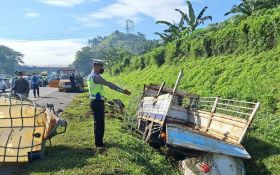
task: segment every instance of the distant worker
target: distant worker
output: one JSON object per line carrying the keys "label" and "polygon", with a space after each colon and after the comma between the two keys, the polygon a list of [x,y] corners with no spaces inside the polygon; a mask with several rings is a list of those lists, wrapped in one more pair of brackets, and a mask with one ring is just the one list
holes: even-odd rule
{"label": "distant worker", "polygon": [[74,90],[76,88],[75,81],[75,76],[73,72],[70,76],[70,81],[72,90]]}
{"label": "distant worker", "polygon": [[87,77],[87,81],[89,89],[89,94],[91,99],[91,103],[90,106],[92,111],[94,115],[94,125],[95,143],[96,147],[103,147],[105,146],[103,142],[104,132],[105,123],[104,120],[104,98],[103,85],[107,86],[112,89],[125,94],[128,95],[132,94],[128,90],[124,90],[110,82],[108,82],[100,76],[103,74],[104,70],[104,61],[102,60],[93,60],[93,70],[91,74]]}
{"label": "distant worker", "polygon": [[38,97],[39,97],[39,93],[40,79],[36,74],[37,73],[33,73],[33,76],[31,78],[31,84],[33,91],[34,98],[36,98],[36,92]]}
{"label": "distant worker", "polygon": [[18,72],[17,75],[18,76],[17,80],[16,80],[14,85],[12,89],[13,90],[15,94],[21,95],[23,98],[27,98],[29,94],[30,88],[29,90],[29,85],[28,81],[23,78],[23,74],[22,72]]}
{"label": "distant worker", "polygon": [[47,87],[48,83],[48,77],[47,76],[43,76],[43,87]]}

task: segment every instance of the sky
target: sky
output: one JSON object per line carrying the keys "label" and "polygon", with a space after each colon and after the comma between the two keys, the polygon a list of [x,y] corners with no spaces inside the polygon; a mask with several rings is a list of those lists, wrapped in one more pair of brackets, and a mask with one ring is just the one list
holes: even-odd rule
{"label": "sky", "polygon": [[[185,0],[10,0],[1,2],[0,11],[0,45],[4,45],[9,47],[24,54],[23,62],[28,65],[67,65],[73,62],[75,57],[75,53],[82,47],[87,45],[88,39],[98,36],[105,36],[117,30],[125,32],[127,18],[134,20],[134,33],[140,32],[146,35],[147,39],[158,39],[154,32],[160,32],[164,30],[165,26],[155,24],[156,20],[179,21],[180,15],[173,10],[177,8],[187,12]],[[191,0],[195,10],[199,11],[205,6],[209,6],[206,15],[211,15],[214,19],[209,23],[215,23],[223,21],[228,18],[223,15],[235,4],[239,4],[241,0]]]}

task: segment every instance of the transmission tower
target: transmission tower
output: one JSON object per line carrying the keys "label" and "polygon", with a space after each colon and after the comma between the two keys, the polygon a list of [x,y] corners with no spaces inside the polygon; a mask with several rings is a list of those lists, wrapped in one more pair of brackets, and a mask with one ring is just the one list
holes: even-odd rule
{"label": "transmission tower", "polygon": [[134,33],[134,21],[131,19],[127,19],[126,22],[126,33],[130,34],[128,33]]}

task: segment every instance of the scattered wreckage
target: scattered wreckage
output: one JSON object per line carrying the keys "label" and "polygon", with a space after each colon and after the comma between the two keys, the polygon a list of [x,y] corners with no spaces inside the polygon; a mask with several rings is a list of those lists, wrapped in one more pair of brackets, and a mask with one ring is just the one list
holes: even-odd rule
{"label": "scattered wreckage", "polygon": [[[60,111],[54,111],[54,105],[47,105],[47,107],[42,107],[38,105],[34,102],[27,99],[23,99],[20,95],[13,97],[9,95],[4,96],[0,96],[0,163],[10,163],[27,162],[35,159],[39,159],[43,157],[45,152],[45,147],[46,141],[58,134],[66,132],[67,122],[59,118],[58,115]],[[61,127],[62,131],[60,132],[57,131],[58,127]]]}
{"label": "scattered wreckage", "polygon": [[[138,130],[142,135],[143,139],[151,144],[159,146],[166,146],[186,155],[186,159],[180,162],[183,174],[188,175],[192,174],[199,175],[211,174],[212,175],[245,175],[245,169],[241,159],[251,159],[250,155],[241,144],[242,141],[259,107],[259,103],[240,101],[229,99],[225,99],[218,97],[200,97],[197,95],[177,91],[177,87],[182,76],[182,72],[180,72],[174,88],[164,88],[165,82],[161,86],[155,85],[145,86],[142,99],[138,109]],[[197,153],[193,155],[189,153],[192,151]]]}

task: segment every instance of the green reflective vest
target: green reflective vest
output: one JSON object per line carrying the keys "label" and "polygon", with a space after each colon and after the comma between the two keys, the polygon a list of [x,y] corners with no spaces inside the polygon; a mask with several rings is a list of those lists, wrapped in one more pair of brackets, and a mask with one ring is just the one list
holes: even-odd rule
{"label": "green reflective vest", "polygon": [[95,75],[96,77],[96,74],[92,73],[88,76],[87,81],[89,92],[90,98],[93,99],[101,99],[103,100],[104,99],[103,92],[104,94],[103,89],[103,85],[99,84],[96,84],[93,80]]}

